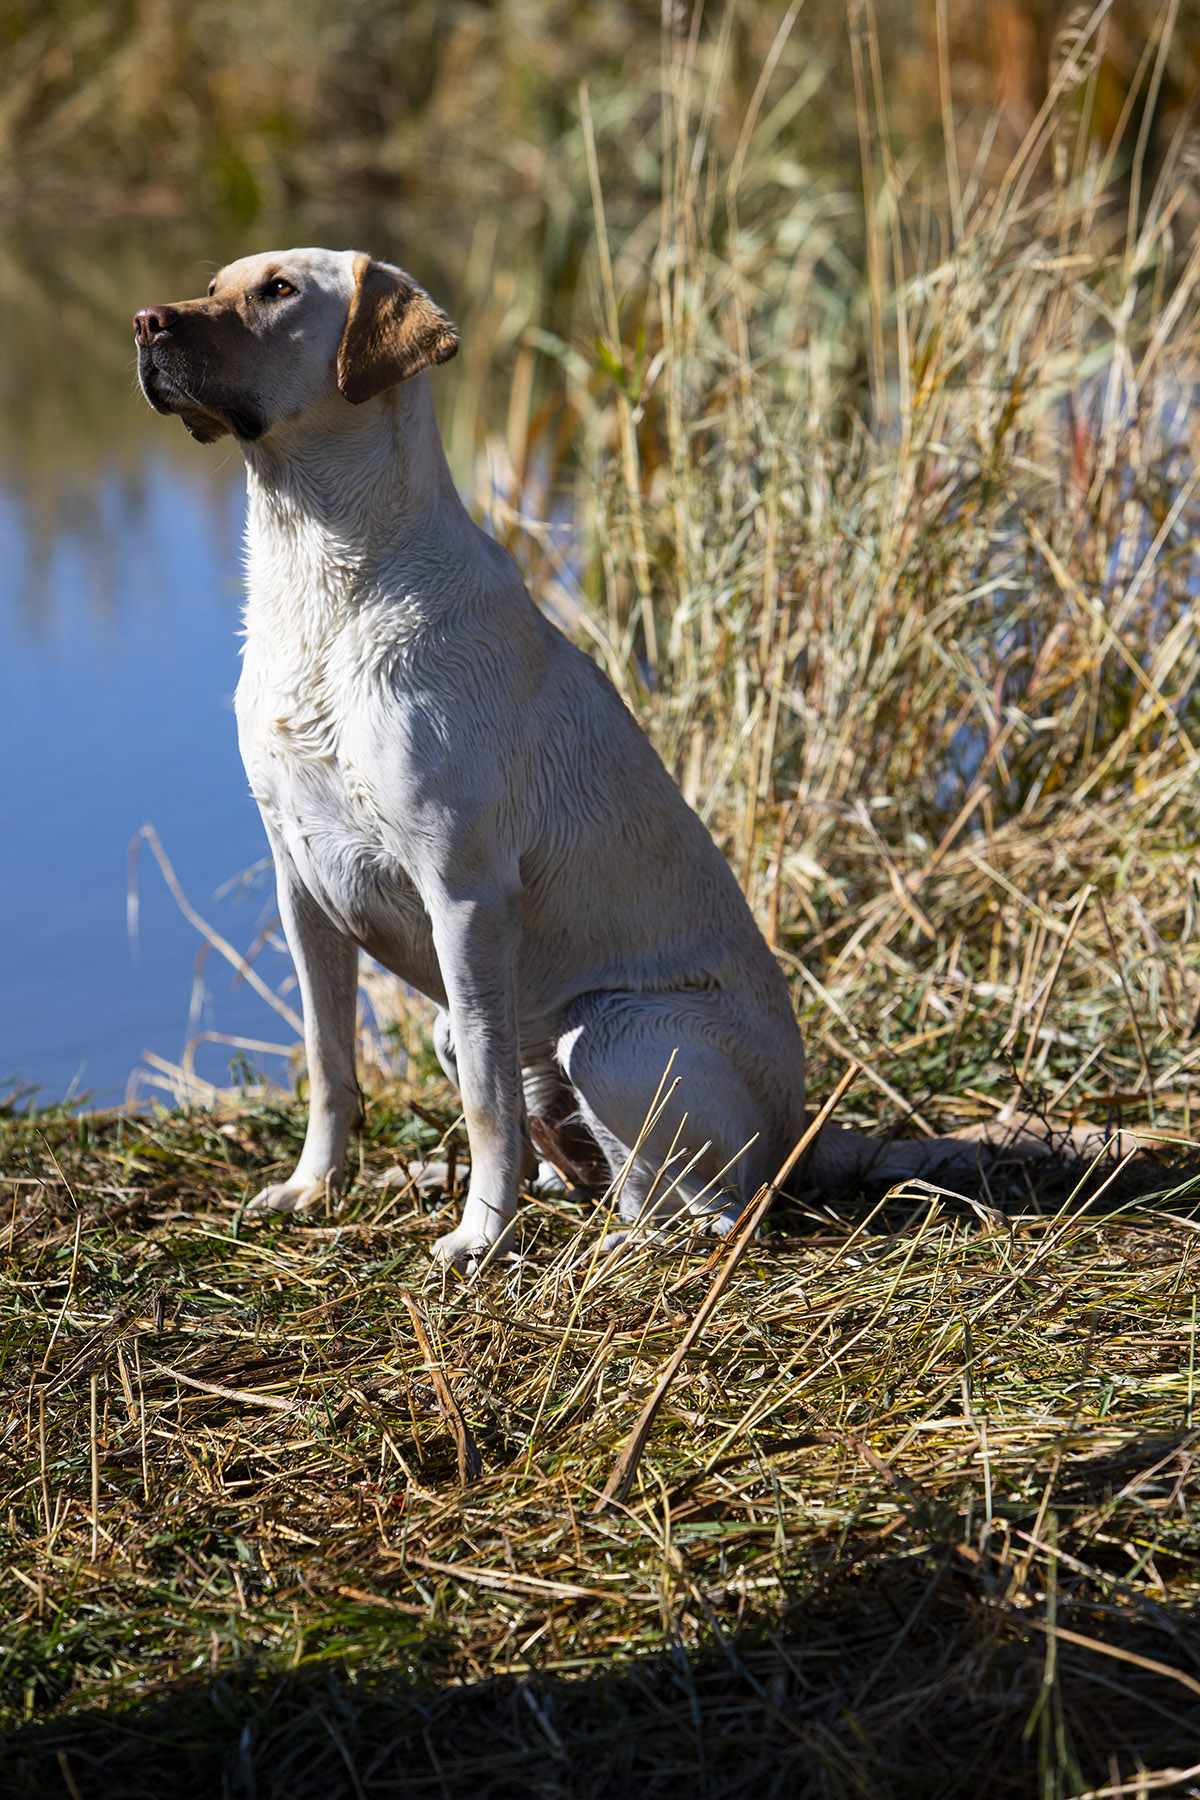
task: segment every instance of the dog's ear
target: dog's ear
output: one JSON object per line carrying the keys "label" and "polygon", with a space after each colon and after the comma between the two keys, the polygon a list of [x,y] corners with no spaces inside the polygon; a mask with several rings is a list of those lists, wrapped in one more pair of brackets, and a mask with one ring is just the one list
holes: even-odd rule
{"label": "dog's ear", "polygon": [[431,365],[448,361],[458,349],[457,327],[409,277],[401,271],[360,254],[354,261],[356,286],[337,357],[337,378],[340,391],[355,406]]}

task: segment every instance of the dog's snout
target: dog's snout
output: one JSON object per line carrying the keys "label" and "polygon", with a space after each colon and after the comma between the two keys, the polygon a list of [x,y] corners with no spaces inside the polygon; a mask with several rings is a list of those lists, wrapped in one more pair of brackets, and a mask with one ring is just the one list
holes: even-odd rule
{"label": "dog's snout", "polygon": [[168,333],[177,320],[178,315],[175,308],[165,305],[142,308],[136,313],[133,320],[135,339],[139,345],[149,346]]}

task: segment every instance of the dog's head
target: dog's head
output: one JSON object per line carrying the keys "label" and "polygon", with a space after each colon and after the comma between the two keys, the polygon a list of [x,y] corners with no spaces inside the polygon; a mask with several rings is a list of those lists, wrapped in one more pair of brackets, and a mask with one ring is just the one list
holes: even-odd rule
{"label": "dog's head", "polygon": [[360,404],[455,353],[459,340],[454,324],[404,271],[361,254],[308,248],[244,258],[225,267],[212,280],[206,298],[142,308],[133,319],[141,387],[157,411],[178,414],[192,435],[205,444],[231,432],[245,442],[260,439],[279,425],[322,405]]}

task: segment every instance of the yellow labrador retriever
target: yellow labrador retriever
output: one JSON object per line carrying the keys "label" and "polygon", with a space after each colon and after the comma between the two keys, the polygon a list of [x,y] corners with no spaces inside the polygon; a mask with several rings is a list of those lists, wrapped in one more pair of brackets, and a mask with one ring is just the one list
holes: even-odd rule
{"label": "yellow labrador retriever", "polygon": [[[338,1183],[359,1109],[354,1059],[357,954],[363,948],[438,1004],[438,1052],[461,1092],[472,1165],[462,1223],[436,1246],[440,1258],[468,1270],[507,1229],[538,1144],[569,1175],[606,1179],[630,1163],[620,1202],[622,1220],[695,1216],[724,1229],[806,1129],[804,1050],[784,979],[728,867],[607,678],[534,607],[512,558],[471,521],[451,483],[425,371],[455,355],[457,329],[408,274],[365,255],[308,248],[244,258],[220,271],[203,299],[144,308],[135,318],[139,376],[148,401],[206,443],[232,433],[248,464],[249,514],[244,666],[236,698],[241,754],[274,851],[280,908],[301,987],[311,1094],[307,1138],[291,1178],[257,1196],[255,1206],[303,1211]],[[882,1143],[830,1127],[816,1144],[806,1179],[828,1185],[866,1171],[888,1179],[978,1154],[956,1140]],[[648,1123],[667,1065],[674,1085]]]}

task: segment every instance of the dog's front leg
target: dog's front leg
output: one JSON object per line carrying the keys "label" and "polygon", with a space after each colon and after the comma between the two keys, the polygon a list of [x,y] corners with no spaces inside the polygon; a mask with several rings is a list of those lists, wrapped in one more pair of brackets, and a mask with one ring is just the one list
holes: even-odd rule
{"label": "dog's front leg", "polygon": [[501,897],[440,898],[430,907],[435,945],[446,993],[447,1011],[471,1159],[469,1188],[460,1226],[437,1241],[433,1253],[438,1260],[468,1273],[501,1236],[515,1214],[520,1180],[528,1154],[521,1081],[515,986],[517,931],[514,909]]}
{"label": "dog's front leg", "polygon": [[303,1005],[306,1057],[310,1088],[308,1125],[299,1162],[287,1181],[266,1187],[254,1197],[248,1210],[304,1211],[322,1202],[340,1184],[348,1138],[361,1116],[354,1057],[357,997],[357,946],[337,929],[302,886],[285,854],[276,853],[276,867],[279,910],[296,971]]}

